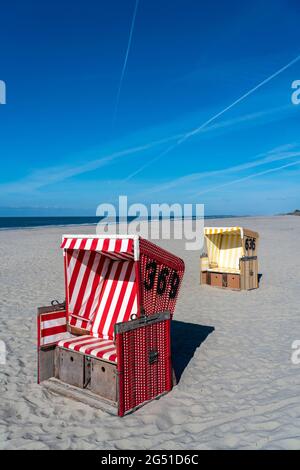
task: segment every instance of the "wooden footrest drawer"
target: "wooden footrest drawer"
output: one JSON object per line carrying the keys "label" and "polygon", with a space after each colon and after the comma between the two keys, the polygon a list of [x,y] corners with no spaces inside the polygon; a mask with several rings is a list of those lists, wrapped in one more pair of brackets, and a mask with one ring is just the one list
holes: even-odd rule
{"label": "wooden footrest drawer", "polygon": [[240,289],[240,275],[238,274],[227,274],[227,287],[231,289]]}

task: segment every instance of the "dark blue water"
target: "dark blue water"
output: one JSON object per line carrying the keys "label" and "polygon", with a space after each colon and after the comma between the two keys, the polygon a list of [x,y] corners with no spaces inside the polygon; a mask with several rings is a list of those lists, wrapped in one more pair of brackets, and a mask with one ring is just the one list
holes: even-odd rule
{"label": "dark blue water", "polygon": [[[30,228],[46,226],[57,226],[80,225],[92,225],[101,222],[101,217],[91,216],[59,216],[55,217],[54,216],[50,217],[0,217],[0,229],[11,229]],[[221,218],[230,217],[234,216],[206,216],[205,219]],[[128,218],[128,223],[136,218],[134,217]]]}
{"label": "dark blue water", "polygon": [[85,216],[70,216],[64,217],[60,216],[56,217],[52,216],[53,217],[0,217],[0,229],[17,228],[29,228],[45,226],[58,226],[73,225],[96,224],[99,222],[100,218],[93,216],[89,217]]}

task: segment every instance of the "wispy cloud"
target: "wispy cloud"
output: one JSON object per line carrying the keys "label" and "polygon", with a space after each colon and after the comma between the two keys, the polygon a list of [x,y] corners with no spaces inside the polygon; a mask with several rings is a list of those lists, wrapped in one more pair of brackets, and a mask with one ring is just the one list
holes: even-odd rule
{"label": "wispy cloud", "polygon": [[289,68],[300,60],[300,55],[299,55],[268,77],[249,90],[222,110],[207,120],[199,126],[186,133],[176,142],[160,153],[154,158],[148,161],[131,174],[129,174],[126,180],[130,180],[150,165],[154,163],[160,159],[166,156],[175,149],[186,141],[200,132],[206,127],[230,110],[236,106],[258,90],[281,74]]}

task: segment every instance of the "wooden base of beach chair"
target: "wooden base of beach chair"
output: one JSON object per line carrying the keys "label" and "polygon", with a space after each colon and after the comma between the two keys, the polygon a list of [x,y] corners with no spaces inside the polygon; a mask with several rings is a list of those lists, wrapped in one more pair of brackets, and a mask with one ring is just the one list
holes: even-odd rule
{"label": "wooden base of beach chair", "polygon": [[116,402],[117,400],[117,365],[91,358],[91,378],[90,387],[91,391],[97,394],[106,399]]}
{"label": "wooden base of beach chair", "polygon": [[[51,377],[44,380],[40,383],[41,386],[55,394],[83,403],[92,407],[103,411],[115,416],[120,415],[119,410],[119,404],[117,394],[118,387],[116,370],[114,368],[113,364],[106,363],[101,365],[104,361],[99,361],[95,360],[96,364],[92,369],[91,380],[90,384],[85,388],[79,387],[63,381],[56,377]],[[169,392],[164,390],[164,392],[147,401],[140,404],[123,413],[124,415],[132,413],[146,404],[154,400],[158,400]],[[173,371],[173,386],[176,385],[176,378]],[[74,373],[67,376],[74,378]]]}
{"label": "wooden base of beach chair", "polygon": [[241,290],[241,278],[240,274],[224,273],[220,273],[214,272],[206,271],[201,273],[201,284],[205,284],[209,285],[213,287],[217,287],[225,289],[236,290]]}
{"label": "wooden base of beach chair", "polygon": [[84,389],[79,388],[63,382],[60,380],[52,377],[52,378],[42,382],[41,385],[50,391],[58,395],[61,395],[74,400],[81,402],[90,406],[94,408],[99,409],[108,413],[112,415],[118,415],[118,407],[116,402],[110,401],[104,398],[100,399],[98,395],[90,390]]}
{"label": "wooden base of beach chair", "polygon": [[[96,409],[103,411],[111,415],[116,416],[118,415],[118,403],[102,398],[100,399],[98,395],[93,392],[89,390],[83,390],[79,388],[63,382],[55,378],[51,378],[41,383],[42,386],[49,391],[57,395],[60,395],[65,397],[85,404]],[[167,394],[167,392],[163,392],[163,393],[150,400],[145,402],[142,404],[137,406],[124,414],[130,414],[152,401],[157,400]]]}
{"label": "wooden base of beach chair", "polygon": [[57,347],[55,353],[55,378],[66,384],[85,390],[89,390],[102,398],[115,402],[117,401],[117,385],[116,381],[117,373],[117,364],[90,357],[77,352]]}
{"label": "wooden base of beach chair", "polygon": [[39,349],[38,354],[39,376],[39,382],[42,382],[46,380],[55,375],[55,345],[53,346],[46,347]]}
{"label": "wooden base of beach chair", "polygon": [[[39,359],[39,369],[38,382],[55,392],[83,402],[100,409],[107,408],[107,403],[115,408],[114,413],[123,416],[136,410],[147,403],[164,395],[171,390],[175,380],[172,376],[170,324],[170,312],[166,311],[115,324],[115,341],[95,338],[90,335],[72,337],[66,330],[66,323],[61,321],[60,312],[47,313],[47,318],[38,318],[38,327],[42,333],[41,338],[55,338],[58,343],[47,345],[40,344],[38,349]],[[63,325],[51,325],[58,320]]]}
{"label": "wooden base of beach chair", "polygon": [[224,289],[237,290],[251,290],[259,288],[258,283],[257,262],[247,261],[243,262],[241,261],[241,274],[225,273],[220,273],[209,271],[201,272],[201,276],[200,283]]}
{"label": "wooden base of beach chair", "polygon": [[229,273],[226,277],[227,277],[226,282],[226,287],[233,290],[240,290],[241,286],[241,276],[238,274],[233,274]]}
{"label": "wooden base of beach chair", "polygon": [[75,353],[72,351],[65,350],[60,348],[56,348],[55,355],[55,377],[63,382],[83,389],[85,386],[86,381],[85,378],[86,373],[85,370],[85,356],[81,354]]}

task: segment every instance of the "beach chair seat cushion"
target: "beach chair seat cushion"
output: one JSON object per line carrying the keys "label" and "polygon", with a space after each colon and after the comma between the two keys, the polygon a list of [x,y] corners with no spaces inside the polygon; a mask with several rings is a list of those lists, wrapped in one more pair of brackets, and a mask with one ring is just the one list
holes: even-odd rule
{"label": "beach chair seat cushion", "polygon": [[221,267],[218,266],[214,267],[209,267],[207,270],[207,271],[212,272],[222,273],[235,274],[240,274],[240,269],[239,269],[232,267]]}
{"label": "beach chair seat cushion", "polygon": [[96,338],[90,335],[84,335],[86,336],[81,336],[70,339],[70,338],[61,340],[57,344],[58,347],[70,350],[89,356],[108,361],[108,362],[115,363],[117,362],[117,358],[116,347],[113,341],[104,339]]}

